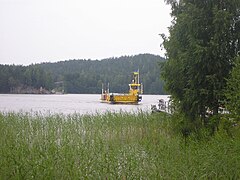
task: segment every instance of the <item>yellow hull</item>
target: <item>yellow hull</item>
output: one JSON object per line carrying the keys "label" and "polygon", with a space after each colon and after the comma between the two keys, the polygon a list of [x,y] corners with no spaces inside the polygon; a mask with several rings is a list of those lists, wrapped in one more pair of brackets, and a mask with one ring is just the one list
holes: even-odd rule
{"label": "yellow hull", "polygon": [[116,94],[118,95],[110,94],[112,95],[108,94],[104,96],[103,95],[101,99],[103,103],[104,102],[114,104],[137,104],[141,101],[142,97],[138,95],[124,94]]}

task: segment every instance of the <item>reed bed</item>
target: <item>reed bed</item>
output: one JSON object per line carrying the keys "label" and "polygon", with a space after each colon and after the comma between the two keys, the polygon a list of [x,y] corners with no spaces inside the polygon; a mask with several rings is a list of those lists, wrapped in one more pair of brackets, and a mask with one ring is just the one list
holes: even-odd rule
{"label": "reed bed", "polygon": [[199,141],[189,138],[187,145],[181,136],[174,133],[171,117],[164,114],[150,114],[141,112],[134,114],[122,113],[110,113],[95,115],[84,115],[75,114],[67,116],[57,114],[53,115],[45,116],[38,113],[34,114],[20,113],[0,113],[0,179],[240,179],[240,142],[239,138],[230,138],[223,133],[219,133],[206,141]]}

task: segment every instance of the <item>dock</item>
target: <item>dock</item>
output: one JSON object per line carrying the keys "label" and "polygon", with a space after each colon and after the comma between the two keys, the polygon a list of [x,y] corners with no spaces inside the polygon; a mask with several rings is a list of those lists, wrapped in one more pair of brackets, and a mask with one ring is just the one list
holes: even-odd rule
{"label": "dock", "polygon": [[151,109],[152,113],[159,112],[164,112],[170,114],[174,113],[173,112],[173,105],[172,107],[171,102],[170,100],[166,101],[163,99],[159,99],[158,104],[156,105],[151,105]]}

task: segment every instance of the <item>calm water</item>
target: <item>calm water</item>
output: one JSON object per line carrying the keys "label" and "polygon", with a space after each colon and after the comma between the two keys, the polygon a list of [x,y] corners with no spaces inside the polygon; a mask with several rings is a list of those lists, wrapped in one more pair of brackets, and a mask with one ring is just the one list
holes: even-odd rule
{"label": "calm water", "polygon": [[0,94],[0,112],[40,112],[44,114],[54,114],[52,113],[71,114],[76,113],[83,114],[87,114],[104,113],[109,111],[114,112],[124,111],[129,112],[136,112],[140,110],[146,111],[150,112],[151,104],[157,104],[158,99],[163,99],[167,100],[169,96],[163,95],[143,95],[143,101],[138,105],[113,105],[105,103],[100,103],[100,94],[77,94],[55,95],[33,95],[11,94]]}

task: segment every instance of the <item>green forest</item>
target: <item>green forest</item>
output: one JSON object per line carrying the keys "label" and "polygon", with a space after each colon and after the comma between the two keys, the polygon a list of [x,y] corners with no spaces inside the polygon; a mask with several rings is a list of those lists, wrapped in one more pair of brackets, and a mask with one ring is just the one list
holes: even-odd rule
{"label": "green forest", "polygon": [[160,78],[159,64],[165,60],[162,57],[149,54],[139,54],[141,55],[129,56],[124,56],[116,58],[115,57],[101,60],[69,60],[53,63],[43,63],[26,66],[8,65],[0,65],[0,93],[39,93],[38,89],[42,88],[49,92],[54,89],[56,92],[75,93],[80,93],[84,94],[89,93],[93,94],[96,93],[101,93],[102,84],[110,84],[110,91],[118,93],[128,92],[128,84],[131,82],[132,72],[139,70],[140,74],[140,80],[144,86],[144,94],[164,94],[163,83]]}
{"label": "green forest", "polygon": [[54,83],[53,82],[51,73],[48,72],[41,68],[36,65],[25,66],[15,65],[0,65],[0,93],[16,93],[20,92],[33,93],[37,93],[37,89],[41,89],[39,88],[42,87],[48,89],[54,88],[53,87]]}

